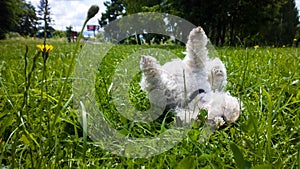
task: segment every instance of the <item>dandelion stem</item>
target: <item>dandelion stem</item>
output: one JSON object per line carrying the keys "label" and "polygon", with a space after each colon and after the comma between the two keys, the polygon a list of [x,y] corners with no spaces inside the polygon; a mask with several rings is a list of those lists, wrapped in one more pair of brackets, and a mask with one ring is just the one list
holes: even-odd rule
{"label": "dandelion stem", "polygon": [[62,90],[61,88],[61,93],[58,101],[57,112],[56,110],[55,115],[53,123],[50,129],[50,134],[52,134],[55,125],[58,117],[59,117],[59,115],[62,110],[61,111],[62,105],[62,99],[64,98],[66,90],[67,83],[69,80],[69,78],[73,69],[75,60],[80,44],[80,40],[81,40],[84,29],[89,19],[87,18],[84,23],[79,35],[78,40],[77,40],[73,55],[72,56],[71,60],[67,73],[66,77],[63,83]]}
{"label": "dandelion stem", "polygon": [[26,45],[25,53],[24,58],[24,66],[25,64],[24,69],[25,84],[24,97],[23,104],[22,108],[25,108],[26,110],[27,104],[28,92],[27,88],[28,84],[27,71],[27,64],[28,46]]}

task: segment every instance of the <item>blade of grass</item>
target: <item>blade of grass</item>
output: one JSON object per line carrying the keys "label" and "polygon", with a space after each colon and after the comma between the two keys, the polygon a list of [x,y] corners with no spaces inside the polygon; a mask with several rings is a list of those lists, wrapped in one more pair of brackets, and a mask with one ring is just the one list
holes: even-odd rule
{"label": "blade of grass", "polygon": [[240,150],[236,145],[237,144],[232,143],[231,142],[230,147],[233,153],[236,164],[237,164],[237,168],[241,169],[245,169],[246,167],[246,161],[244,159],[242,152]]}
{"label": "blade of grass", "polygon": [[267,128],[266,126],[267,134],[267,149],[266,147],[267,157],[268,160],[271,164],[271,145],[272,129],[272,118],[273,108],[273,104],[270,94],[263,88],[262,87],[263,92],[267,98]]}
{"label": "blade of grass", "polygon": [[82,123],[83,127],[82,125],[83,129],[83,155],[82,157],[83,161],[83,165],[87,164],[86,163],[86,158],[87,142],[87,114],[84,104],[80,101],[81,108],[82,112]]}

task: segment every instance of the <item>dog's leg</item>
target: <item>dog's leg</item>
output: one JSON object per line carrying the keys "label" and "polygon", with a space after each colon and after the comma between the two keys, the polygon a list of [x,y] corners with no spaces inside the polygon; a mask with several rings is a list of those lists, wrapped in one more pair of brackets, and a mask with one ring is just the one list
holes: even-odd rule
{"label": "dog's leg", "polygon": [[161,70],[161,66],[157,63],[156,59],[150,56],[142,56],[140,62],[140,69],[142,70],[143,74],[141,84],[140,84],[143,90],[148,91],[148,92],[151,91],[156,88],[162,88],[163,84],[162,85]]}
{"label": "dog's leg", "polygon": [[189,35],[188,41],[186,45],[187,54],[185,58],[184,57],[184,61],[187,65],[189,67],[194,71],[203,71],[205,66],[205,62],[207,61],[208,57],[208,51],[206,47],[208,40],[206,35],[204,31],[201,27],[197,27],[192,30]]}
{"label": "dog's leg", "polygon": [[157,95],[154,97],[161,97],[166,100],[166,105],[171,109],[181,105],[183,96],[182,95],[182,91],[181,91],[172,75],[162,68],[157,62],[155,58],[148,56],[142,56],[141,59],[140,63],[140,67],[143,73],[142,80],[140,84],[143,90],[147,92],[149,97],[152,97],[153,94]]}
{"label": "dog's leg", "polygon": [[206,46],[208,41],[207,37],[204,31],[201,27],[197,27],[192,30],[189,35],[188,41],[186,45],[186,49],[187,53],[183,61],[185,65],[185,73],[187,90],[187,96],[190,97],[194,91],[199,91],[197,90],[202,89],[206,92],[211,90],[211,86],[209,82],[207,80],[207,75],[206,66],[208,59],[208,50]]}

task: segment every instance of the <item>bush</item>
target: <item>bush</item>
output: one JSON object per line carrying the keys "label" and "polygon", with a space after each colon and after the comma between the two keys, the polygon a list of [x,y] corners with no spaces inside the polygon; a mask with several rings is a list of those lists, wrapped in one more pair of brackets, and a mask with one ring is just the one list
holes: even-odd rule
{"label": "bush", "polygon": [[22,37],[19,33],[15,32],[7,32],[9,33],[5,34],[5,39],[19,38]]}

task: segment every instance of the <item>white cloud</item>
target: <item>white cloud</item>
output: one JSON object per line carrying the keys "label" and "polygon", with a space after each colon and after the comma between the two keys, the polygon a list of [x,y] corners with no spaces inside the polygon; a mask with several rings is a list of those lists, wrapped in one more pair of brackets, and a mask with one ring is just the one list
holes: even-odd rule
{"label": "white cloud", "polygon": [[[73,26],[73,30],[78,31],[80,31],[83,23],[86,17],[87,13],[88,10],[91,5],[97,5],[101,8],[97,15],[88,22],[88,24],[93,24],[98,25],[98,21],[101,17],[101,13],[106,11],[104,4],[103,6],[103,2],[107,0],[48,0],[48,3],[51,8],[50,11],[52,13],[51,15],[54,20],[54,25],[52,25],[55,29],[60,30],[65,30],[67,25],[68,26]],[[40,1],[41,0],[27,0],[30,1],[36,8],[36,10],[38,10],[37,6],[39,5]]]}
{"label": "white cloud", "polygon": [[296,1],[296,6],[299,12],[300,8],[300,0],[296,0],[295,3]]}

